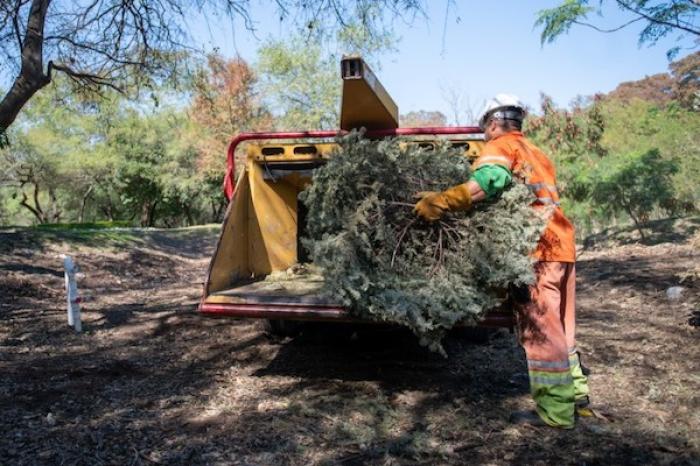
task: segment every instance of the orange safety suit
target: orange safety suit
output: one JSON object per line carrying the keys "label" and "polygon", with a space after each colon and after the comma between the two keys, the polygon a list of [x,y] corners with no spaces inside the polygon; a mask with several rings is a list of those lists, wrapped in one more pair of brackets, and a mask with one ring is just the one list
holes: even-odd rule
{"label": "orange safety suit", "polygon": [[481,155],[474,163],[474,169],[490,164],[502,166],[524,182],[537,198],[533,205],[534,209],[553,205],[552,215],[533,255],[538,261],[535,268],[536,283],[530,287],[530,302],[518,310],[518,324],[521,343],[526,353],[531,391],[537,405],[537,412],[548,425],[563,427],[572,427],[574,423],[575,400],[587,398],[588,392],[587,381],[581,370],[575,343],[575,246],[574,227],[564,214],[559,204],[555,167],[549,158],[518,131],[513,131],[489,140],[484,147]]}

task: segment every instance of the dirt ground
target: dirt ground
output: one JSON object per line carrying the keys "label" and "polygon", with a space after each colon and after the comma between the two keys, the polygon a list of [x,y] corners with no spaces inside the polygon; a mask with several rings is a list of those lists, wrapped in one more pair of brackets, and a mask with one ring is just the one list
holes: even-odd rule
{"label": "dirt ground", "polygon": [[[653,245],[640,245],[625,237],[607,244],[599,238],[578,259],[579,346],[592,373],[590,380],[594,404],[608,419],[584,419],[571,431],[509,426],[508,413],[531,406],[524,356],[507,330],[498,331],[485,346],[456,335],[447,339],[448,360],[424,350],[405,332],[376,328],[310,330],[294,339],[269,336],[260,321],[204,318],[194,312],[217,231],[214,227],[177,230],[52,232],[33,229],[0,230],[0,464],[131,465],[168,464],[313,465],[478,464],[700,464],[700,242],[689,234],[652,238]],[[72,254],[84,273],[78,284],[84,297],[82,335],[67,328],[60,252]],[[666,291],[671,285],[684,287],[678,300],[669,300]]]}

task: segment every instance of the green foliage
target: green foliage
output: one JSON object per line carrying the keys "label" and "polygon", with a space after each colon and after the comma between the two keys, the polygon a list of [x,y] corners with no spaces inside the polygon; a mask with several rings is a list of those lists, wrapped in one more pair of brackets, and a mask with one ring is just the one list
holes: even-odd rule
{"label": "green foliage", "polygon": [[545,9],[538,12],[535,26],[542,26],[541,39],[542,44],[552,42],[559,36],[568,32],[572,25],[576,24],[580,18],[584,18],[595,9],[587,5],[587,1],[583,0],[565,0],[562,4],[550,9]]}
{"label": "green foliage", "polygon": [[131,112],[115,125],[107,136],[106,149],[116,158],[114,177],[109,183],[119,197],[119,203],[124,215],[132,219],[138,216],[140,226],[169,226],[192,225],[206,221],[211,217],[207,216],[209,187],[203,180],[204,174],[198,170],[198,154],[191,142],[180,137],[182,129],[187,127],[186,116],[169,108],[150,115]]}
{"label": "green foliage", "polygon": [[609,214],[623,209],[634,222],[643,239],[644,233],[640,224],[647,221],[654,209],[659,207],[668,209],[672,208],[675,200],[671,176],[679,170],[672,160],[664,159],[657,149],[627,154],[623,157],[608,158],[598,165],[594,173],[592,200],[602,206]]}
{"label": "green foliage", "polygon": [[515,185],[496,201],[480,204],[473,212],[448,214],[439,222],[429,223],[419,219],[413,211],[415,191],[440,190],[466,181],[471,173],[467,159],[446,145],[440,145],[430,152],[397,140],[371,141],[354,132],[340,140],[340,149],[327,164],[314,172],[312,185],[300,195],[309,212],[307,219],[308,237],[304,241],[313,262],[324,270],[325,286],[328,293],[362,317],[408,325],[431,349],[440,350],[441,337],[459,321],[475,324],[485,312],[506,300],[508,286],[528,284],[534,280],[530,255],[543,230],[545,219],[529,206],[533,197],[523,185]]}
{"label": "green foliage", "polygon": [[[687,85],[674,75],[668,75],[669,93],[663,100],[648,92],[648,79],[627,83],[608,95],[579,101],[570,109],[556,109],[549,97],[543,96],[542,113],[528,118],[526,129],[529,136],[548,152],[557,165],[558,178],[564,210],[577,224],[579,234],[586,234],[628,218],[634,221],[671,214],[685,214],[697,211],[700,197],[700,186],[691,180],[700,179],[700,115],[681,101],[680,96],[688,97],[687,86],[694,86],[691,79]],[[606,180],[604,189],[610,196],[600,195],[600,183],[619,173],[637,173],[640,154],[656,154],[646,160],[658,169],[668,183],[658,189],[647,187],[646,195],[657,198],[632,201],[629,207],[623,207],[619,198],[614,201]],[[684,70],[679,75],[692,75],[692,60],[687,57],[680,61]],[[638,207],[640,202],[649,208],[643,212]]]}
{"label": "green foliage", "polygon": [[62,199],[64,192],[64,186],[80,184],[79,176],[71,172],[68,168],[79,155],[74,147],[85,137],[84,127],[77,124],[77,117],[61,105],[55,103],[69,99],[68,92],[65,86],[55,86],[52,93],[44,94],[37,98],[26,114],[26,119],[33,122],[23,125],[22,132],[11,128],[8,135],[12,138],[12,143],[0,150],[6,171],[4,176],[6,185],[11,187],[10,197],[17,202],[17,206],[27,210],[36,222],[43,223],[60,221],[63,215]]}
{"label": "green foliage", "polygon": [[673,62],[669,65],[672,82],[672,93],[674,98],[682,107],[696,112],[700,111],[700,51],[699,51]]}
{"label": "green foliage", "polygon": [[[0,65],[0,84],[12,83],[0,103],[0,127],[9,128],[19,112],[35,94],[50,82],[58,72],[68,77],[76,92],[97,93],[111,89],[131,90],[148,89],[167,83],[174,85],[190,72],[187,58],[200,46],[193,44],[187,25],[192,16],[224,16],[231,20],[242,19],[249,33],[255,32],[250,1],[215,0],[148,2],[136,2],[117,0],[103,0],[96,2],[59,2],[18,0],[0,3],[0,52],[4,58]],[[374,42],[390,33],[393,19],[402,18],[408,19],[423,11],[424,0],[333,0],[276,0],[265,2],[264,15],[274,14],[285,23],[285,30],[303,31],[320,39],[339,31],[354,37],[358,45]]]}
{"label": "green foliage", "polygon": [[[700,29],[697,25],[696,17],[700,11],[700,6],[694,1],[636,0],[616,0],[608,2],[599,1],[597,8],[589,5],[594,2],[587,0],[565,0],[555,7],[539,11],[534,25],[542,27],[541,36],[541,43],[551,43],[559,36],[568,32],[573,25],[587,26],[601,32],[614,32],[637,22],[641,22],[645,25],[639,34],[639,44],[655,45],[662,38],[675,33],[677,41],[686,38],[696,41],[700,35]],[[603,8],[606,3],[615,5],[632,19],[612,29],[603,29],[587,21],[588,17],[592,12],[602,16],[604,12]],[[667,53],[670,60],[681,50],[680,45],[670,49]]]}
{"label": "green foliage", "polygon": [[644,152],[654,149],[658,150],[660,157],[669,164],[677,167],[677,171],[671,175],[672,185],[675,200],[673,212],[678,213],[697,211],[699,207],[700,195],[700,186],[694,180],[700,179],[700,116],[697,112],[685,109],[676,103],[661,107],[639,99],[626,102],[608,101],[604,106],[604,114],[608,125],[603,142],[610,152],[625,158],[626,154]]}
{"label": "green foliage", "polygon": [[[278,130],[297,130],[332,129],[338,127],[341,90],[338,65],[343,55],[360,54],[368,63],[373,64],[373,58],[380,52],[391,50],[396,40],[390,29],[383,29],[377,23],[368,29],[365,17],[354,20],[348,20],[334,35],[325,30],[293,35],[286,40],[268,40],[258,52],[259,59],[256,68],[261,78],[261,87],[272,113],[277,116],[276,125]],[[357,7],[370,18],[380,18],[379,4],[368,3]]]}
{"label": "green foliage", "polygon": [[168,226],[190,225],[215,220],[220,202],[213,209],[209,200],[222,198],[218,173],[215,193],[204,171],[199,169],[197,151],[192,146],[186,113],[171,107],[150,108],[146,105],[138,106],[116,95],[108,95],[97,101],[86,100],[74,94],[59,80],[31,102],[18,124],[11,129],[12,144],[0,152],[8,172],[3,178],[3,223],[19,224],[56,222],[127,221],[145,226],[163,225]]}
{"label": "green foliage", "polygon": [[320,44],[309,42],[301,37],[294,37],[288,42],[278,40],[270,41],[260,49],[257,67],[262,76],[262,90],[268,97],[268,104],[274,114],[278,116],[276,125],[279,130],[306,129],[310,130],[336,128],[339,120],[339,107],[340,91],[338,65],[335,57],[325,54]]}

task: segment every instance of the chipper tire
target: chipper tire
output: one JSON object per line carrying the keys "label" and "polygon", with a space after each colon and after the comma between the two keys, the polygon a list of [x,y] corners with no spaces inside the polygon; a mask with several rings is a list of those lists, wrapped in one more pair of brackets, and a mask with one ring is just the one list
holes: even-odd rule
{"label": "chipper tire", "polygon": [[271,336],[280,337],[296,337],[303,331],[303,323],[298,321],[279,319],[267,319],[265,322],[265,332]]}

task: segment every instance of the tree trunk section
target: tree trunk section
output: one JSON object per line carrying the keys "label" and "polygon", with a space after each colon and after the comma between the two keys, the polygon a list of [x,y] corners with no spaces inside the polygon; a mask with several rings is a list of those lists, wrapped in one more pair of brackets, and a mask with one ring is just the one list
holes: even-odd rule
{"label": "tree trunk section", "polygon": [[49,83],[51,79],[50,75],[43,72],[43,51],[44,27],[47,11],[51,0],[33,0],[27,20],[27,29],[22,45],[20,74],[15,79],[10,89],[0,102],[0,132],[2,132],[12,124],[21,110],[34,94]]}
{"label": "tree trunk section", "polygon": [[85,193],[82,198],[81,205],[79,213],[78,222],[83,224],[84,220],[84,215],[86,207],[87,202],[94,188],[94,185],[91,185]]}

